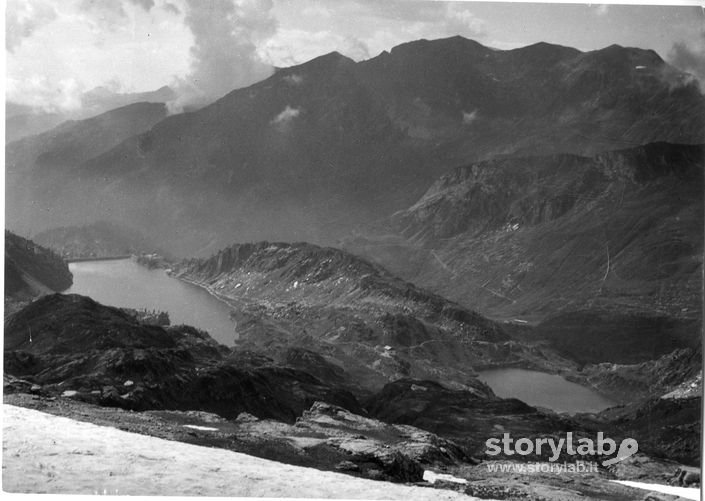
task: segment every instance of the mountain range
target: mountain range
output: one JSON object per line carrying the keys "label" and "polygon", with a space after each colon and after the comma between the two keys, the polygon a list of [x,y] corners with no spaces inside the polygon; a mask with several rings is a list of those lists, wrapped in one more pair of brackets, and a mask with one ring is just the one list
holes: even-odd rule
{"label": "mountain range", "polygon": [[[270,78],[230,93],[201,109],[171,115],[163,102],[132,102],[102,89],[84,98],[125,105],[6,144],[6,224],[39,243],[6,232],[5,401],[156,435],[379,480],[421,482],[425,468],[440,468],[467,481],[449,487],[487,499],[644,499],[611,479],[671,482],[674,470],[700,462],[702,387],[702,261],[704,233],[705,98],[692,78],[668,65],[653,51],[615,46],[589,52],[543,43],[504,52],[457,37],[407,43],[358,64],[335,52],[274,73]],[[102,258],[147,253],[135,260],[203,289],[228,306],[237,340],[226,347],[193,326],[169,326],[167,314],[109,307],[81,295],[48,294],[72,284],[65,258]],[[489,457],[487,437],[558,438],[570,430],[583,437],[602,431],[615,439],[636,438],[640,453],[589,475],[517,475],[515,471],[492,474],[478,462],[547,460],[546,452],[524,457]],[[619,404],[601,411],[560,413],[496,395],[477,373],[493,369],[527,375],[532,370],[590,387]],[[596,461],[594,451],[580,459]]]}
{"label": "mountain range", "polygon": [[169,102],[175,98],[175,92],[166,85],[154,91],[134,93],[119,93],[105,87],[97,87],[80,95],[81,107],[77,110],[48,110],[7,100],[5,104],[5,127],[6,133],[5,140],[6,144],[26,137],[43,133],[66,121],[87,119],[117,108],[140,102],[161,103]]}
{"label": "mountain range", "polygon": [[[327,244],[415,203],[438,177],[458,165],[504,156],[589,155],[656,142],[695,144],[701,142],[705,128],[705,101],[697,86],[652,51],[614,46],[588,52],[543,43],[507,51],[495,50],[458,36],[447,39],[406,43],[359,64],[335,52],[280,71],[262,82],[234,91],[201,110],[164,117],[157,111],[144,121],[144,104],[113,111],[103,118],[109,123],[118,112],[134,124],[128,135],[97,128],[91,144],[101,145],[85,155],[66,156],[68,145],[87,137],[82,121],[63,125],[62,139],[46,148],[46,140],[28,137],[29,145],[8,144],[8,193],[22,194],[8,202],[7,225],[29,234],[52,227],[83,224],[93,219],[113,219],[147,233],[176,255],[207,255],[235,240],[302,240]],[[25,151],[42,151],[42,155],[27,155]]]}

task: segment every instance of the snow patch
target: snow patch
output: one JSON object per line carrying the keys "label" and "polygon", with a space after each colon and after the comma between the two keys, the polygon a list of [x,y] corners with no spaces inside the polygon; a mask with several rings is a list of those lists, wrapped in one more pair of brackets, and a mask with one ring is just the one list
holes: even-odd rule
{"label": "snow patch", "polygon": [[423,479],[428,482],[432,484],[439,480],[449,482],[461,484],[467,484],[468,482],[466,479],[455,477],[449,474],[437,473],[430,470],[425,470],[424,472]]}
{"label": "snow patch", "polygon": [[218,429],[216,428],[203,426],[195,425],[182,425],[186,428],[189,428],[204,431],[218,431]]}
{"label": "snow patch", "polygon": [[442,500],[446,501],[479,500],[457,492],[368,480],[337,473],[279,463],[223,449],[199,446],[147,436],[69,419],[10,405],[3,405],[3,491],[21,493],[150,495],[169,496],[288,497],[312,498],[414,500],[423,501]]}
{"label": "snow patch", "polygon": [[612,482],[635,488],[663,493],[682,497],[683,498],[693,500],[700,500],[700,490],[697,488],[689,488],[639,482],[618,480],[609,480]]}

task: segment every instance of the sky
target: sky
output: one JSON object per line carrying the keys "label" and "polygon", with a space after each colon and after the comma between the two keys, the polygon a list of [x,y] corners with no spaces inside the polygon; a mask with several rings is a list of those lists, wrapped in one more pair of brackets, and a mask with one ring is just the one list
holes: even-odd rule
{"label": "sky", "polygon": [[705,80],[705,8],[693,6],[646,5],[456,2],[403,0],[6,0],[6,99],[47,111],[69,111],[81,109],[83,93],[101,85],[115,92],[143,92],[169,85],[178,92],[174,108],[207,103],[238,87],[246,86],[269,76],[275,67],[291,66],[335,50],[356,60],[368,59],[403,42],[460,35],[498,49],[508,49],[545,41],[592,51],[613,44],[654,49],[668,62]]}

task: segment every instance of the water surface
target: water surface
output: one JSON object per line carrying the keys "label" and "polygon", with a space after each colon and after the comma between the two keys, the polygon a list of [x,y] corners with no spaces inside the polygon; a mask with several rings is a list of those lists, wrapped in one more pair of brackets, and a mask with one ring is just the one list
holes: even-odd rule
{"label": "water surface", "polygon": [[170,277],[161,269],[150,270],[129,259],[119,260],[91,261],[70,263],[69,268],[73,275],[73,286],[65,293],[74,293],[88,296],[101,303],[106,305],[139,309],[144,308],[168,312],[172,325],[187,324],[206,331],[216,340],[229,346],[233,345],[236,337],[235,323],[229,319],[230,307],[201,288]]}
{"label": "water surface", "polygon": [[555,411],[572,413],[581,412],[598,412],[617,403],[599,394],[591,389],[566,380],[561,376],[535,371],[513,368],[480,371],[479,379],[487,383],[499,397],[507,398],[511,397],[519,399],[530,405],[549,408]]}

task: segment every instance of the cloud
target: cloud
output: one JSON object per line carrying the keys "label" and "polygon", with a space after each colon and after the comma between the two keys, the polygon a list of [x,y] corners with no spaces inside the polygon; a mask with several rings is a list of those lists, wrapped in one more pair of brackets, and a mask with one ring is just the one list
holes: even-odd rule
{"label": "cloud", "polygon": [[473,110],[472,112],[467,112],[463,111],[463,125],[467,125],[471,124],[477,120],[478,116],[478,114],[477,110]]}
{"label": "cloud", "polygon": [[165,2],[162,7],[164,10],[172,14],[177,15],[181,14],[181,10],[174,4],[169,2]]}
{"label": "cloud", "polygon": [[111,29],[127,17],[122,1],[108,0],[82,0],[79,4],[79,10],[87,14],[103,28]]}
{"label": "cloud", "polygon": [[602,4],[595,7],[595,13],[599,16],[603,16],[609,13],[609,5],[607,4]]}
{"label": "cloud", "polygon": [[486,34],[486,22],[474,14],[471,2],[410,1],[396,0],[381,2],[377,0],[355,0],[371,16],[386,19],[385,23],[401,24],[407,27],[406,31],[423,33],[425,38],[460,35],[471,38],[477,38]]}
{"label": "cloud", "polygon": [[356,61],[370,58],[370,52],[366,43],[352,36],[342,35],[329,30],[309,31],[298,29],[280,29],[274,36],[259,47],[258,52],[263,60],[276,67],[287,67],[303,63],[321,55],[336,51]]}
{"label": "cloud", "polygon": [[408,1],[382,2],[372,2],[368,0],[359,0],[369,11],[370,26],[375,26],[374,34],[366,37],[360,37],[366,44],[371,54],[375,55],[384,50],[388,50],[399,44],[423,38],[428,39],[446,38],[458,35],[471,39],[482,40],[487,36],[488,29],[486,21],[474,13],[475,6],[468,2],[435,2],[431,1],[421,2]]}
{"label": "cloud", "polygon": [[129,18],[124,6],[128,5],[140,7],[146,12],[149,12],[155,5],[154,0],[80,0],[78,7],[79,10],[88,15],[91,21],[97,24],[100,29],[107,29],[112,30],[123,25]]}
{"label": "cloud", "polygon": [[21,44],[23,39],[30,37],[37,29],[49,23],[57,18],[57,13],[55,8],[50,2],[38,0],[39,1],[29,2],[21,0],[8,0],[6,8],[6,50],[12,52]]}
{"label": "cloud", "polygon": [[678,42],[674,44],[667,57],[668,62],[673,66],[692,75],[699,80],[701,89],[705,89],[705,31],[701,31],[696,47],[692,47],[684,42]]}
{"label": "cloud", "polygon": [[339,52],[357,61],[368,59],[370,56],[370,51],[366,43],[356,37],[350,36],[345,36],[339,48]]}
{"label": "cloud", "polygon": [[145,11],[148,11],[152,9],[155,5],[155,4],[154,0],[129,0],[129,2],[135,5],[141,6]]}
{"label": "cloud", "polygon": [[[12,78],[6,79],[6,97],[21,104],[29,106],[34,109],[49,112],[71,112],[81,109],[84,88],[75,78],[67,78],[56,80],[38,76],[20,81]],[[21,99],[14,99],[15,95]]]}
{"label": "cloud", "polygon": [[187,106],[200,106],[212,101],[235,89],[249,85],[269,76],[273,73],[273,68],[262,60],[257,50],[257,45],[270,37],[276,32],[277,24],[271,12],[273,0],[212,0],[208,2],[201,0],[186,0],[185,22],[194,36],[194,44],[190,50],[191,61],[190,72],[186,77],[178,79],[173,85],[180,97],[169,106],[173,113]]}
{"label": "cloud", "polygon": [[308,4],[302,9],[302,14],[307,17],[320,17],[328,19],[332,16],[331,11],[326,7],[320,4]]}
{"label": "cloud", "polygon": [[477,16],[466,6],[459,2],[453,2],[446,5],[446,9],[444,15],[443,29],[450,35],[460,35],[472,38],[477,38],[486,35],[486,22]]}
{"label": "cloud", "polygon": [[301,109],[299,108],[292,108],[291,106],[287,105],[284,110],[280,113],[273,119],[272,118],[271,124],[276,125],[284,125],[288,123],[295,118],[300,115]]}
{"label": "cloud", "polygon": [[[102,86],[120,92],[142,92],[154,90],[167,84],[176,76],[187,75],[189,68],[189,50],[193,43],[192,32],[184,25],[183,16],[176,16],[160,8],[164,0],[145,1],[115,0],[111,3],[80,0],[11,0],[7,5],[8,42],[6,56],[6,99],[33,107],[37,110],[71,112],[72,116],[80,114],[81,93]],[[180,5],[183,0],[172,0]]]}
{"label": "cloud", "polygon": [[289,84],[295,86],[300,85],[303,81],[303,76],[296,74],[292,74],[284,76],[283,80]]}

